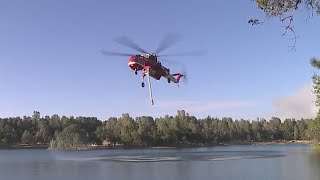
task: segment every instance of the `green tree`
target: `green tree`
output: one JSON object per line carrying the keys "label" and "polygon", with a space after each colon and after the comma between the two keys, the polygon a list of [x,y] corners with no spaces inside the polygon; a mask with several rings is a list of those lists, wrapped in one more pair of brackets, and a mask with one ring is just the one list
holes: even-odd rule
{"label": "green tree", "polygon": [[56,114],[52,115],[49,121],[49,124],[52,129],[51,130],[51,134],[54,134],[56,130],[61,131],[62,131],[63,127],[62,129],[61,121],[60,117]]}
{"label": "green tree", "polygon": [[21,140],[22,143],[26,144],[30,144],[34,143],[34,138],[31,133],[27,130],[26,129],[22,135]]}
{"label": "green tree", "polygon": [[99,141],[96,143],[101,144],[105,139],[106,141],[106,131],[104,127],[103,126],[99,126],[99,128],[98,126],[95,132],[95,133],[97,137],[97,141]]}
{"label": "green tree", "polygon": [[213,143],[215,138],[215,134],[213,130],[213,121],[211,117],[209,116],[200,122],[203,122],[201,123],[202,129],[202,133],[204,137],[204,142],[205,144],[209,144]]}
{"label": "green tree", "polygon": [[159,118],[158,118],[155,120],[157,133],[158,140],[158,144],[161,145],[176,145],[178,141],[177,130],[177,124],[175,118],[171,116],[166,115],[166,116]]}
{"label": "green tree", "polygon": [[40,112],[36,111],[34,111],[32,117],[33,120],[38,121],[40,120]]}
{"label": "green tree", "polygon": [[113,145],[117,145],[115,144],[121,141],[120,132],[121,130],[119,125],[118,124],[118,119],[114,117],[110,117],[106,122],[104,127],[105,131],[103,132],[107,133],[105,135],[106,140],[110,141]]}
{"label": "green tree", "polygon": [[245,140],[249,140],[250,142],[251,138],[251,129],[252,129],[250,124],[249,121],[244,120],[242,119],[239,124],[240,131],[242,132],[241,135],[242,139]]}
{"label": "green tree", "polygon": [[137,135],[134,141],[136,142],[134,143],[138,145],[147,146],[154,145],[155,133],[155,125],[154,121],[152,117],[148,117],[142,116],[144,117],[139,117],[136,122],[138,127],[137,130]]}
{"label": "green tree", "polygon": [[222,118],[222,120],[218,120],[217,123],[218,132],[219,136],[219,141],[221,141],[226,142],[230,140],[229,138],[230,136],[230,131],[229,126],[227,120],[227,118]]}
{"label": "green tree", "polygon": [[261,132],[262,134],[262,124],[258,121],[253,121],[252,123],[253,139],[255,141],[262,141]]}
{"label": "green tree", "polygon": [[56,139],[50,141],[50,149],[61,150],[67,150],[76,148],[80,145],[87,143],[87,139],[85,135],[80,129],[78,125],[74,124],[71,124],[63,129],[63,131],[57,135]]}
{"label": "green tree", "polygon": [[307,122],[308,120],[301,119],[303,120],[298,120],[296,124],[297,130],[296,130],[298,133],[298,139],[302,140],[303,139],[309,139],[306,137],[307,129]]}
{"label": "green tree", "polygon": [[200,122],[195,118],[197,117],[191,116],[187,117],[190,119],[189,122],[188,126],[189,132],[189,143],[196,144],[203,143],[202,139],[201,128]]}
{"label": "green tree", "polygon": [[[312,14],[315,13],[318,15],[320,14],[320,1],[318,0],[251,0],[255,2],[256,2],[257,5],[259,9],[263,10],[265,14],[268,18],[272,18],[277,17],[279,18],[284,17],[294,18],[295,14],[296,11],[301,8],[304,8],[308,10],[308,12]],[[283,22],[283,19],[279,19],[282,20]]]}
{"label": "green tree", "polygon": [[121,143],[126,146],[131,145],[133,144],[136,134],[136,123],[135,125],[133,118],[127,113],[123,113],[122,116],[117,122],[118,127],[120,127],[120,135]]}
{"label": "green tree", "polygon": [[269,123],[268,122],[269,127],[268,125],[269,134],[270,133],[272,137],[271,140],[278,140],[283,139],[281,129],[281,121],[280,119],[276,117],[272,117]]}
{"label": "green tree", "polygon": [[51,139],[50,133],[49,128],[50,130],[49,123],[47,120],[43,119],[38,121],[38,129],[35,137],[36,139],[36,143],[49,143]]}
{"label": "green tree", "polygon": [[281,130],[283,134],[282,136],[285,140],[289,141],[287,140],[292,140],[294,137],[294,132],[295,120],[288,119],[287,118],[281,126]]}
{"label": "green tree", "polygon": [[[318,113],[317,116],[313,122],[312,122],[310,127],[310,131],[314,137],[316,141],[316,146],[315,144],[316,149],[320,152],[320,143],[318,143],[320,140],[320,113],[318,109]],[[313,92],[316,96],[316,100],[315,102],[316,106],[320,108],[320,76],[315,72],[312,78],[313,80]],[[312,58],[311,61],[311,65],[317,70],[319,70],[320,68],[320,59],[314,58]]]}
{"label": "green tree", "polygon": [[299,130],[298,126],[295,125],[294,128],[294,139],[296,140],[300,139],[299,134]]}
{"label": "green tree", "polygon": [[5,143],[10,144],[14,144],[20,141],[22,139],[18,137],[18,134],[14,127],[13,128],[12,124],[6,123],[3,128],[3,137],[2,141]]}

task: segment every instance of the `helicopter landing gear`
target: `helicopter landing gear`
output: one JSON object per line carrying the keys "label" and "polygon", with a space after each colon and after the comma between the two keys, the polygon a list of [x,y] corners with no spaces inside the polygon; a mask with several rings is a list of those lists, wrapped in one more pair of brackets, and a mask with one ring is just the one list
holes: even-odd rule
{"label": "helicopter landing gear", "polygon": [[141,86],[144,87],[145,87],[144,79],[146,75],[147,77],[149,89],[149,93],[151,102],[151,105],[154,105],[154,103],[152,95],[151,81],[150,80],[149,68],[145,68],[144,72],[142,74],[142,81]]}
{"label": "helicopter landing gear", "polygon": [[134,73],[135,73],[136,76],[137,74],[137,70],[136,69]]}
{"label": "helicopter landing gear", "polygon": [[146,71],[145,70],[142,74],[142,81],[141,86],[144,87],[145,87],[144,79],[146,75]]}
{"label": "helicopter landing gear", "polygon": [[168,80],[167,80],[169,84],[171,82],[169,78]]}

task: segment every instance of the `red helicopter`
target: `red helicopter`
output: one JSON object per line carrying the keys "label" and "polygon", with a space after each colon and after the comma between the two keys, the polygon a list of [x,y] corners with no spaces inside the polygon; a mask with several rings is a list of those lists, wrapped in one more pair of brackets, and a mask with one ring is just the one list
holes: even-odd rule
{"label": "red helicopter", "polygon": [[162,40],[159,45],[155,53],[150,53],[141,48],[136,44],[129,38],[125,36],[121,37],[115,39],[115,41],[121,44],[140,52],[142,54],[134,54],[114,52],[102,50],[101,53],[106,55],[121,56],[128,56],[129,58],[128,66],[137,76],[138,71],[142,71],[142,82],[140,86],[145,87],[144,79],[146,75],[148,78],[149,89],[151,104],[154,105],[152,94],[151,84],[150,80],[150,76],[159,81],[162,77],[166,78],[168,83],[172,82],[179,84],[181,78],[187,75],[183,73],[175,73],[171,74],[170,69],[162,65],[158,58],[158,57],[169,56],[177,56],[192,55],[196,52],[168,55],[156,55],[160,52],[166,49],[175,43],[179,40],[176,36],[171,34]]}

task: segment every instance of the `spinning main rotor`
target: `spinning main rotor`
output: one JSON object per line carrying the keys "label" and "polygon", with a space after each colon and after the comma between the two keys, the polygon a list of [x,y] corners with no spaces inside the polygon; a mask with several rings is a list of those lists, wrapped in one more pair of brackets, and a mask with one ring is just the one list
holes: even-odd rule
{"label": "spinning main rotor", "polygon": [[[151,55],[156,57],[173,56],[197,56],[205,53],[202,51],[195,51],[180,53],[176,54],[158,55],[160,53],[164,51],[175,44],[177,44],[181,39],[180,35],[174,34],[167,34],[162,40],[159,44],[154,53],[150,53],[144,49],[142,48],[129,38],[126,36],[122,36],[114,39],[114,41],[120,44],[142,53],[141,55],[144,56],[149,56]],[[136,54],[132,53],[126,53],[116,52],[103,50],[100,52],[106,55],[119,56],[132,56]]]}

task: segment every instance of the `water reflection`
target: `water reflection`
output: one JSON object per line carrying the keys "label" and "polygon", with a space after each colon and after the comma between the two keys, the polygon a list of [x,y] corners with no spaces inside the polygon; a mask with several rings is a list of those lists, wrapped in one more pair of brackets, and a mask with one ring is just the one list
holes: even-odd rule
{"label": "water reflection", "polygon": [[274,158],[287,156],[281,152],[277,151],[266,151],[268,152],[262,151],[226,151],[214,152],[210,152],[193,152],[175,153],[163,152],[163,154],[153,154],[151,153],[147,155],[139,154],[124,155],[120,155],[112,156],[107,154],[98,156],[79,158],[66,158],[61,160],[78,161],[104,161],[125,162],[139,163],[154,162],[164,162],[169,161],[173,162],[182,161],[219,161],[236,160],[245,159]]}
{"label": "water reflection", "polygon": [[310,172],[309,172],[312,178],[315,179],[320,179],[320,154],[316,154],[312,153],[309,156],[309,161],[311,168],[310,167]]}
{"label": "water reflection", "polygon": [[0,169],[1,179],[23,179],[27,180],[40,179],[78,180],[87,179],[106,179],[110,180],[117,179],[144,180],[148,180],[152,179],[157,180],[186,180],[190,179],[200,180],[205,179],[244,180],[302,180],[311,180],[320,179],[320,156],[305,151],[306,146],[293,146],[279,145],[277,146],[233,146],[213,148],[196,148],[173,150],[152,150],[148,149],[142,150],[123,150],[118,151],[110,150],[94,151],[72,152],[57,152],[41,150],[7,151],[0,151]]}

